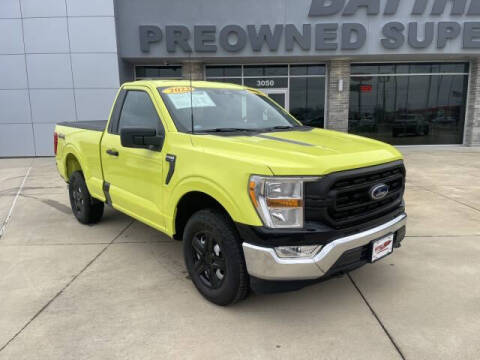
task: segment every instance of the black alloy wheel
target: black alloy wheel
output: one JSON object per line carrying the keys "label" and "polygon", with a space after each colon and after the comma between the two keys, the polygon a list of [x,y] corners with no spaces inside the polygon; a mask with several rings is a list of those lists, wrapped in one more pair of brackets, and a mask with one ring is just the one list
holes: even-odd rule
{"label": "black alloy wheel", "polygon": [[73,204],[72,208],[75,214],[81,213],[84,211],[85,207],[85,203],[86,199],[85,198],[85,194],[83,193],[81,188],[79,184],[75,183],[71,185],[72,189]]}
{"label": "black alloy wheel", "polygon": [[202,209],[193,214],[188,221],[183,232],[183,247],[185,263],[192,281],[199,292],[208,300],[218,305],[230,305],[243,299],[247,296],[249,288],[249,279],[239,235],[232,221],[226,212],[217,209]]}
{"label": "black alloy wheel", "polygon": [[197,232],[192,239],[192,253],[194,265],[194,270],[204,284],[211,289],[217,289],[221,287],[226,274],[226,266],[225,259],[222,252],[221,243],[214,238],[213,235],[208,232]]}

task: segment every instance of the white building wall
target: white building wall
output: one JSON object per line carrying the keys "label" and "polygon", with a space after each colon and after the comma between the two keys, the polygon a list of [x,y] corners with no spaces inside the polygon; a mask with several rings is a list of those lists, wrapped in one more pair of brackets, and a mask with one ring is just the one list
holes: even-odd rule
{"label": "white building wall", "polygon": [[103,120],[107,118],[116,92],[119,86],[119,78],[113,0],[0,0],[0,7],[0,60],[0,157],[13,156],[48,156],[53,154],[52,134],[55,123],[63,121]]}

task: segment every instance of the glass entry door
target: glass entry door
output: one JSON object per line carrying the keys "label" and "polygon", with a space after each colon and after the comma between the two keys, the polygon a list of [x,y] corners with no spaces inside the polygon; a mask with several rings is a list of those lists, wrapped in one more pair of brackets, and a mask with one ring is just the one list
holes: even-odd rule
{"label": "glass entry door", "polygon": [[259,89],[265,93],[273,100],[281,106],[288,111],[289,111],[288,90],[286,89]]}
{"label": "glass entry door", "polygon": [[268,94],[297,119],[307,126],[323,128],[325,116],[326,72],[326,64],[282,64],[216,65],[206,65],[205,74],[208,81],[224,82],[242,85],[258,89]]}

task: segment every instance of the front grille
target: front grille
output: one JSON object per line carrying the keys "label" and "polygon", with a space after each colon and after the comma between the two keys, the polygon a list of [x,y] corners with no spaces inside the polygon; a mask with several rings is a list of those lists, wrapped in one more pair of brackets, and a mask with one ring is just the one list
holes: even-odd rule
{"label": "front grille", "polygon": [[[405,169],[401,161],[390,164],[336,173],[324,177],[316,182],[305,184],[305,218],[309,221],[322,221],[338,229],[360,224],[389,214],[401,207],[405,184]],[[387,196],[380,200],[373,200],[369,193],[372,188],[379,184],[385,184],[390,188]]]}

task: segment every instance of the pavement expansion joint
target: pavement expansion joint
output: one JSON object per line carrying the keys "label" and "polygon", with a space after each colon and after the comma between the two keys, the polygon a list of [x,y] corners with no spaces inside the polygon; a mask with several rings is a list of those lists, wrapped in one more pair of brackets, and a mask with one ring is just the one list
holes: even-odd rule
{"label": "pavement expansion joint", "polygon": [[438,192],[436,192],[424,186],[419,186],[422,188],[426,191],[445,198],[467,207],[478,212],[480,212],[480,209],[468,204],[458,200],[458,199],[453,198]]}
{"label": "pavement expansion joint", "polygon": [[406,360],[406,358],[402,352],[399,346],[394,339],[379,317],[362,292],[351,276],[348,272],[347,275],[353,285],[369,309],[384,332],[387,336],[399,355],[403,360]]}
{"label": "pavement expansion joint", "polygon": [[4,345],[0,347],[0,353],[13,341],[29,326],[32,322],[60,296],[74,281],[96,261],[109,247],[119,237],[134,223],[133,219],[129,224],[122,229],[98,254],[85,265],[68,283],[47,302],[34,316],[23,325],[21,329],[14,334]]}
{"label": "pavement expansion joint", "polygon": [[32,168],[32,166],[30,166],[27,171],[19,188],[13,201],[5,219],[1,225],[0,230],[0,239],[3,237],[6,232],[7,227],[8,223],[12,216],[17,201],[21,193],[23,188]]}

